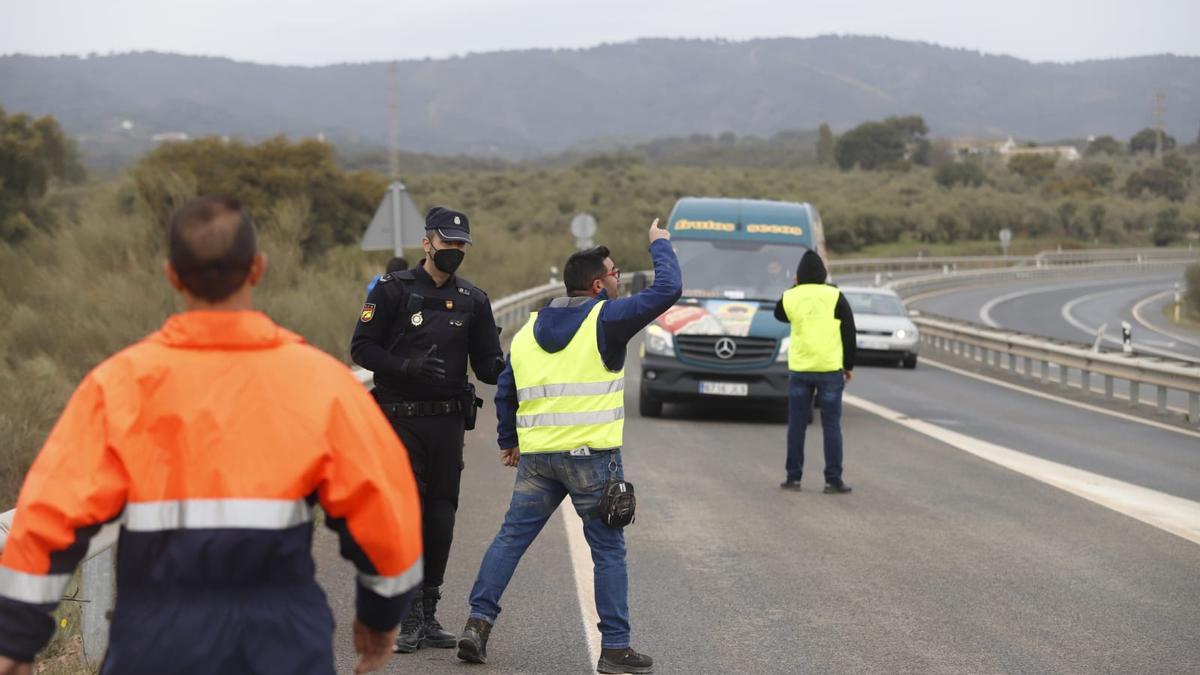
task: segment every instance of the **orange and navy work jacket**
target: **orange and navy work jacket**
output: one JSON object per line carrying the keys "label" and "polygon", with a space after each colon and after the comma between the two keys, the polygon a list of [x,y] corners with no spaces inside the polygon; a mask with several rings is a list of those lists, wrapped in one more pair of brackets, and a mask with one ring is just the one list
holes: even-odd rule
{"label": "orange and navy work jacket", "polygon": [[422,577],[421,523],[417,491],[405,450],[371,396],[343,365],[257,312],[186,312],[170,317],[160,330],[103,362],[80,383],[25,479],[12,528],[0,558],[0,654],[28,662],[55,631],[51,615],[98,527],[117,520],[121,526],[117,547],[117,596],[103,672],[257,672],[332,673],[332,614],[317,583],[311,551],[314,506],[322,507],[325,523],[339,535],[341,553],[357,567],[356,618],[368,626],[383,631],[399,624]]}

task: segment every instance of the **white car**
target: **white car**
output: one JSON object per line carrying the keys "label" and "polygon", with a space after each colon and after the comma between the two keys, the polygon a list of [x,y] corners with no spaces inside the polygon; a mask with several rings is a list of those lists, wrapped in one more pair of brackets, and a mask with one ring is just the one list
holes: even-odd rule
{"label": "white car", "polygon": [[898,295],[889,288],[846,286],[838,288],[846,298],[852,309],[857,333],[857,352],[859,360],[876,360],[897,362],[907,369],[916,368],[919,348],[919,335],[916,327],[909,318],[909,313]]}

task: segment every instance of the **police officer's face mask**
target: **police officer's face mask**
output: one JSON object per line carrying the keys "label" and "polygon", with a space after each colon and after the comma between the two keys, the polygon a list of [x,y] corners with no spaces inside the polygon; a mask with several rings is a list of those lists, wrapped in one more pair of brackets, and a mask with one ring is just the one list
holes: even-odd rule
{"label": "police officer's face mask", "polygon": [[434,246],[431,238],[430,243],[431,254],[433,262],[436,268],[442,272],[448,274],[452,274],[456,271],[463,261],[465,257],[465,251],[461,249],[449,248],[439,249]]}

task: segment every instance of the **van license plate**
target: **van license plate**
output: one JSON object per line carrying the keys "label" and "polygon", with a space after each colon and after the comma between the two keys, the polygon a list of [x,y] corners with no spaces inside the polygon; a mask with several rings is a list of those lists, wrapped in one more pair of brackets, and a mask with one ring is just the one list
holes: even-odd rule
{"label": "van license plate", "polygon": [[699,390],[700,394],[731,396],[748,396],[748,384],[735,382],[721,382],[703,381],[699,383]]}

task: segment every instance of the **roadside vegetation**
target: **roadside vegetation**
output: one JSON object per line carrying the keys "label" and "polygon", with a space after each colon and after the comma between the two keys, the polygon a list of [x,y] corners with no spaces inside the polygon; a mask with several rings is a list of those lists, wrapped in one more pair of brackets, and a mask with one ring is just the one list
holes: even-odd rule
{"label": "roadside vegetation", "polygon": [[[797,135],[770,142],[700,135],[645,144],[617,153],[439,172],[402,170],[406,185],[421,210],[440,203],[469,213],[476,241],[461,272],[496,297],[543,282],[574,248],[567,224],[576,213],[591,212],[600,224],[596,240],[609,245],[623,270],[648,267],[643,228],[653,217],[665,217],[678,197],[696,195],[811,201],[821,210],[832,255],[997,254],[997,231],[1012,229],[1014,254],[1061,247],[1184,245],[1200,233],[1195,146],[1177,149],[1160,160],[1121,141],[1097,139],[1082,162],[1004,162],[994,156],[962,160],[949,154],[917,117],[891,118],[837,138],[824,126],[801,151]],[[254,144],[208,139],[160,146],[124,173],[87,179],[66,136],[52,119],[0,113],[0,317],[0,485],[0,510],[12,507],[21,479],[78,380],[100,360],[157,328],[179,305],[162,278],[167,213],[197,194],[223,190],[246,200],[256,219],[270,266],[257,300],[267,313],[323,350],[348,361],[347,344],[369,280],[381,269],[391,252],[361,252],[356,245],[389,180],[377,171],[347,169],[330,144],[277,138]],[[785,161],[789,147],[802,159]],[[1200,287],[1193,270],[1189,288]]]}

